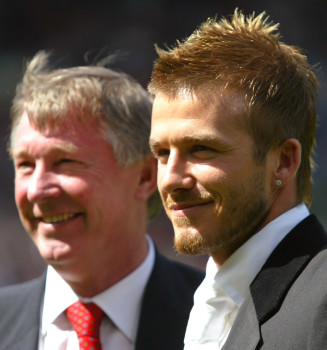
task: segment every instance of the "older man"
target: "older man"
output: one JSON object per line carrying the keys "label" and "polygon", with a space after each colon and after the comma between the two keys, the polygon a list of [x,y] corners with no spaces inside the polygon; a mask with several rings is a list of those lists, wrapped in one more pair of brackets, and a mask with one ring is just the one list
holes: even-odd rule
{"label": "older man", "polygon": [[76,67],[65,69],[50,69],[46,52],[39,52],[28,64],[22,81],[18,86],[12,107],[12,124],[10,150],[15,169],[15,198],[22,223],[48,265],[47,273],[36,280],[22,285],[6,288],[0,291],[1,322],[0,327],[0,349],[24,350],[41,349],[114,349],[125,350],[182,349],[185,329],[194,291],[202,279],[202,273],[167,260],[157,252],[151,239],[146,236],[146,224],[160,208],[160,198],[155,194],[157,165],[148,148],[152,102],[147,92],[129,76],[100,66]]}

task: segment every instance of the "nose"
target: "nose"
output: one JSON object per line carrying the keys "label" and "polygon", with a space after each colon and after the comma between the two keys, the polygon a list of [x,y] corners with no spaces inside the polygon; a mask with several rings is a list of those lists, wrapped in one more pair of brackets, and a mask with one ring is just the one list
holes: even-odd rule
{"label": "nose", "polygon": [[48,170],[42,165],[36,166],[31,176],[28,184],[27,193],[27,198],[30,202],[37,203],[41,203],[48,200],[50,198],[58,197],[61,191],[57,179],[57,175],[51,171]]}
{"label": "nose", "polygon": [[190,166],[186,160],[181,155],[176,152],[171,151],[169,155],[168,161],[164,164],[159,163],[158,168],[158,187],[161,192],[171,193],[183,189],[191,189],[194,185],[195,180],[190,171]]}

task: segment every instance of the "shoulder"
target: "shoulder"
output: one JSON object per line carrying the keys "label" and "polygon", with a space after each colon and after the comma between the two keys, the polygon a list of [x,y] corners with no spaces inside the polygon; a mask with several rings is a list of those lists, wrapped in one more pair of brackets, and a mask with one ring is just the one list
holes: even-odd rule
{"label": "shoulder", "polygon": [[[286,296],[276,316],[271,318],[267,323],[266,330],[267,335],[270,328],[274,331],[271,334],[284,344],[279,348],[287,348],[287,344],[292,343],[295,349],[304,349],[304,343],[308,349],[323,349],[327,341],[327,278],[327,247],[323,247],[310,261],[296,279],[288,291]],[[289,334],[288,340],[282,340],[285,333]],[[279,326],[283,323],[283,327]]]}
{"label": "shoulder", "polygon": [[0,322],[0,335],[1,343],[0,348],[9,350],[36,349],[37,347],[40,318],[40,311],[42,300],[45,280],[44,276],[24,283],[0,288],[0,301],[1,319],[6,321],[4,322]]}
{"label": "shoulder", "polygon": [[[269,343],[278,339],[281,349],[288,348],[291,342],[294,349],[303,349],[303,344],[309,345],[310,350],[323,348],[319,344],[326,344],[327,338],[327,292],[327,238],[325,230],[314,216],[310,216],[299,224],[284,240],[272,255],[270,259],[251,286],[251,293],[256,309],[257,316],[264,325],[262,325],[264,342]],[[285,338],[284,334],[289,334],[289,338]]]}
{"label": "shoulder", "polygon": [[327,288],[327,244],[321,248],[321,250],[315,254],[300,275],[297,282],[302,281],[304,289],[312,293],[317,293],[317,291],[321,291],[322,297],[327,298],[327,292],[326,294]]}
{"label": "shoulder", "polygon": [[44,275],[32,280],[18,284],[6,286],[0,288],[0,305],[1,311],[10,305],[11,309],[15,304],[15,308],[20,307],[20,303],[32,303],[34,300],[39,302],[41,299],[43,294],[45,282],[45,275]]}
{"label": "shoulder", "polygon": [[38,277],[21,283],[10,285],[4,286],[0,288],[0,294],[1,296],[14,293],[15,294],[22,294],[29,290],[44,286],[45,282],[45,274],[42,274],[42,275]]}

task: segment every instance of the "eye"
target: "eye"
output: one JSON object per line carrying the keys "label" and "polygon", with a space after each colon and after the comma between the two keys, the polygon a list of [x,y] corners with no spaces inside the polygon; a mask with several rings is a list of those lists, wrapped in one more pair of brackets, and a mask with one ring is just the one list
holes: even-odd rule
{"label": "eye", "polygon": [[27,174],[32,172],[35,166],[34,162],[27,160],[15,160],[14,163],[14,165],[16,173],[23,174]]}
{"label": "eye", "polygon": [[78,161],[73,157],[67,156],[69,157],[64,156],[62,157],[60,157],[55,160],[54,164],[57,166],[73,163],[75,163]]}
{"label": "eye", "polygon": [[217,152],[214,148],[204,145],[193,145],[191,148],[191,153],[195,156],[199,158],[204,159],[210,158],[215,156]]}
{"label": "eye", "polygon": [[58,162],[59,164],[62,163],[70,163],[75,161],[72,159],[66,158],[62,158],[64,159],[60,159]]}
{"label": "eye", "polygon": [[22,162],[18,162],[17,167],[30,167],[34,165],[31,161],[20,161]]}
{"label": "eye", "polygon": [[161,148],[163,149],[158,149],[154,151],[153,152],[154,157],[158,159],[161,162],[165,162],[168,158],[170,153],[169,149],[167,149]]}
{"label": "eye", "polygon": [[194,145],[192,148],[192,152],[199,152],[210,151],[214,151],[214,149],[210,147],[203,145]]}
{"label": "eye", "polygon": [[77,157],[73,156],[75,157],[65,157],[59,158],[54,162],[54,166],[56,170],[57,171],[64,172],[68,172],[79,169],[84,166],[85,166],[85,162],[83,161],[82,161],[81,157]]}

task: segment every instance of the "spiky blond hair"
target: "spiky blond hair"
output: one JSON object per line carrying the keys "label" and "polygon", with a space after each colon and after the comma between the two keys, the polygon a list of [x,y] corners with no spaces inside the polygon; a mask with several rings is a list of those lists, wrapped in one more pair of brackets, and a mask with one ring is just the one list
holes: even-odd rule
{"label": "spiky blond hair", "polygon": [[238,8],[230,18],[209,18],[189,37],[182,41],[178,41],[174,47],[164,49],[156,48],[159,57],[155,62],[148,90],[155,95],[161,94],[171,99],[185,93],[209,98],[213,103],[223,89],[232,89],[242,92],[247,113],[241,117],[255,143],[254,157],[259,161],[263,161],[268,151],[287,139],[293,137],[299,140],[302,146],[302,161],[297,176],[297,192],[298,202],[303,201],[310,205],[312,198],[312,184],[311,170],[314,164],[311,156],[315,142],[316,116],[316,105],[318,81],[304,54],[300,48],[283,43],[278,29],[279,25],[271,22],[264,12],[257,16],[253,13],[247,17]]}

